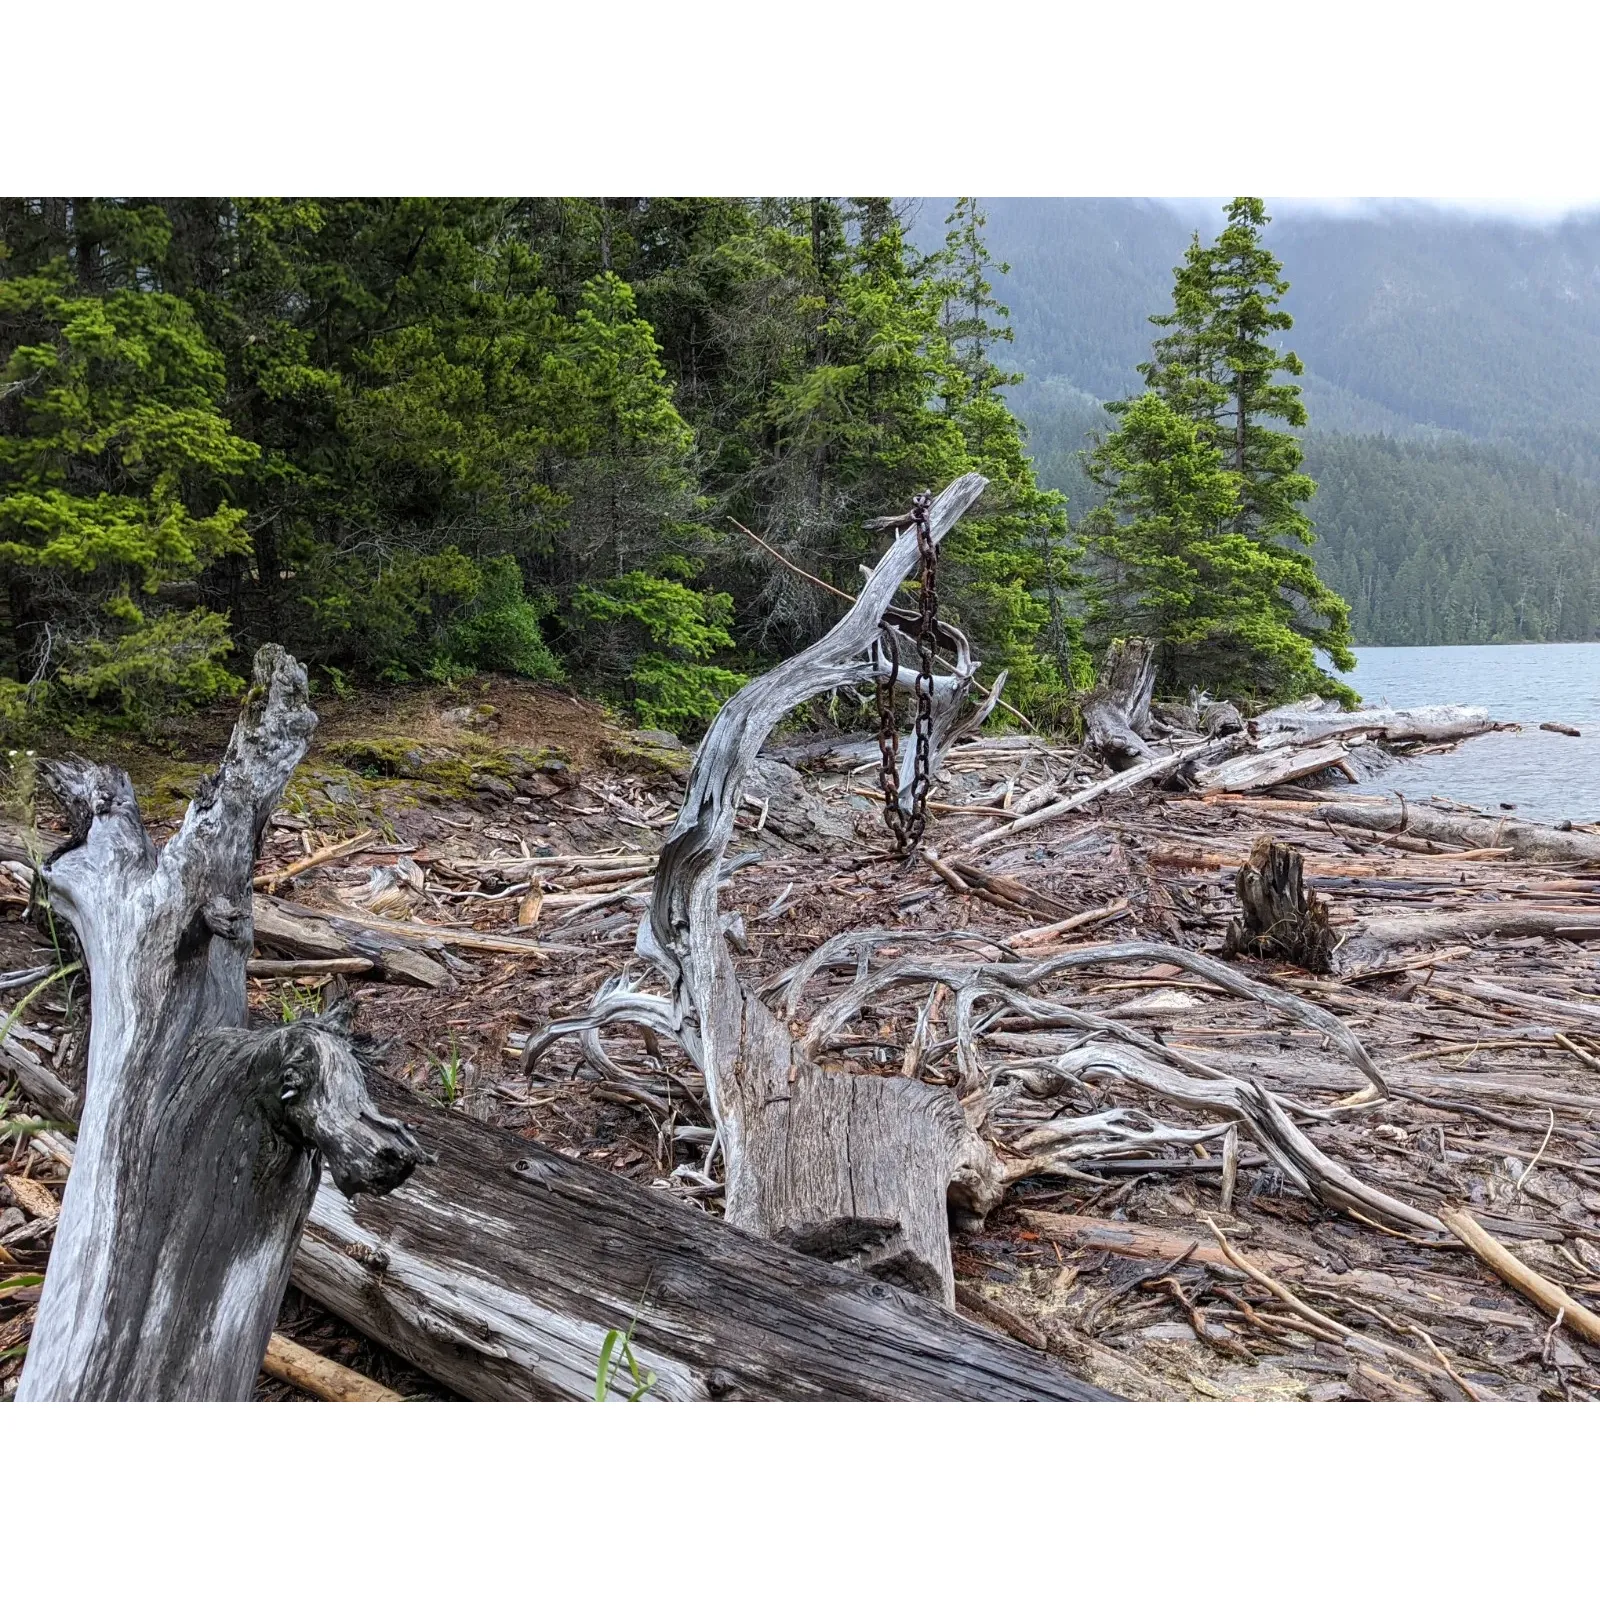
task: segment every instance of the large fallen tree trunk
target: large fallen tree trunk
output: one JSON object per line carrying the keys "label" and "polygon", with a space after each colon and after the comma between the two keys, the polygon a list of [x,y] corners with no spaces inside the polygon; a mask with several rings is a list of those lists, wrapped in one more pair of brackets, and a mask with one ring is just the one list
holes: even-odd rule
{"label": "large fallen tree trunk", "polygon": [[[650,909],[636,945],[667,983],[667,996],[650,995],[619,981],[598,998],[591,1016],[556,1023],[530,1041],[524,1058],[531,1063],[563,1034],[594,1031],[610,1022],[642,1023],[675,1038],[704,1073],[725,1167],[728,1222],[825,1258],[846,1262],[954,1305],[947,1203],[982,1215],[1002,1193],[1003,1170],[950,1091],[907,1079],[826,1071],[797,1049],[786,1025],[740,983],[728,950],[718,906],[718,878],[746,779],[777,722],[806,699],[894,671],[878,640],[884,617],[899,587],[918,565],[917,534],[907,529],[879,561],[849,612],[823,639],[740,690],[724,705],[699,746],[677,822],[659,857]],[[982,476],[970,473],[946,488],[929,510],[930,537],[939,543],[987,486]],[[935,694],[951,726],[953,692]]]}
{"label": "large fallen tree trunk", "polygon": [[1466,848],[1506,849],[1513,859],[1536,861],[1600,861],[1600,834],[1443,811],[1407,803],[1375,805],[1330,803],[1318,806],[1314,814],[1323,821],[1376,832],[1401,834]]}
{"label": "large fallen tree trunk", "polygon": [[1365,706],[1349,712],[1336,709],[1330,702],[1315,699],[1266,711],[1251,720],[1255,728],[1261,733],[1290,730],[1317,738],[1330,737],[1347,738],[1364,733],[1392,743],[1443,743],[1492,732],[1501,727],[1483,708],[1452,705],[1405,709]]}
{"label": "large fallen tree trunk", "polygon": [[[674,1198],[470,1119],[425,1108],[410,1092],[373,1074],[370,1091],[385,1113],[414,1123],[421,1143],[438,1160],[393,1194],[352,1204],[324,1182],[294,1263],[294,1282],[306,1294],[457,1392],[480,1400],[592,1399],[606,1333],[627,1328],[641,1368],[656,1375],[650,1399],[1109,1399],[1035,1352],[898,1289],[735,1230]],[[611,1387],[618,1399],[632,1391],[626,1364]]]}
{"label": "large fallen tree trunk", "polygon": [[42,870],[51,901],[77,935],[91,978],[93,999],[86,1086],[77,1145],[18,1399],[244,1399],[252,1390],[324,1157],[345,1192],[385,1191],[409,1174],[419,1152],[402,1126],[379,1115],[366,1098],[358,1065],[337,1017],[258,1032],[246,1031],[246,965],[252,948],[251,872],[259,838],[314,728],[301,667],[273,645],[256,656],[255,684],[218,773],[201,786],[177,834],[158,853],[144,827],[125,772],[75,761],[46,770],[71,835]]}

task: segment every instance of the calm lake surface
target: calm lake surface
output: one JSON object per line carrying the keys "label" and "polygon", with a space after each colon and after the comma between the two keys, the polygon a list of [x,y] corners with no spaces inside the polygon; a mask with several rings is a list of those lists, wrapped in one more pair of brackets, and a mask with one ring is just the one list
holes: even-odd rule
{"label": "calm lake surface", "polygon": [[[1464,742],[1454,754],[1403,760],[1358,788],[1363,792],[1402,791],[1408,798],[1425,799],[1432,793],[1494,810],[1505,800],[1531,821],[1600,821],[1600,642],[1535,645],[1359,648],[1357,669],[1344,676],[1367,702],[1404,708],[1441,704],[1483,706],[1497,719],[1522,723],[1523,732],[1492,734]],[[1540,721],[1566,722],[1583,730],[1580,739],[1539,731]]]}

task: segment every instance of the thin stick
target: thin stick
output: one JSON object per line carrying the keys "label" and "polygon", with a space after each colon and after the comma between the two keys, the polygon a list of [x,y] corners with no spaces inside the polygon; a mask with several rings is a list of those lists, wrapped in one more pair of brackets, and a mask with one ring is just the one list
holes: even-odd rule
{"label": "thin stick", "polygon": [[1469,1400],[1475,1402],[1482,1402],[1485,1397],[1458,1373],[1449,1359],[1424,1328],[1413,1323],[1408,1330],[1423,1340],[1440,1364],[1461,1389]]}
{"label": "thin stick", "polygon": [[318,1354],[275,1332],[270,1339],[262,1366],[265,1373],[326,1401],[357,1402],[400,1402],[404,1397],[390,1388]]}
{"label": "thin stick", "polygon": [[1596,1070],[1600,1070],[1600,1060],[1579,1046],[1569,1037],[1559,1032],[1554,1034],[1554,1039],[1586,1065]]}
{"label": "thin stick", "polygon": [[253,888],[271,893],[289,879],[335,859],[358,851],[375,836],[375,830],[367,829],[348,839],[318,850],[278,870],[257,875],[253,881]]}
{"label": "thin stick", "polygon": [[1430,1376],[1450,1378],[1454,1376],[1402,1348],[1360,1333],[1313,1309],[1282,1284],[1254,1266],[1235,1249],[1210,1217],[1203,1218],[1230,1263],[1264,1288],[1321,1331],[1335,1336],[1349,1347],[1365,1348],[1368,1353],[1378,1353],[1401,1362]]}
{"label": "thin stick", "polygon": [[1554,1108],[1548,1108],[1549,1125],[1539,1149],[1528,1163],[1515,1185],[1515,1191],[1520,1194],[1528,1177],[1541,1157],[1543,1156],[1553,1134],[1554,1124]]}

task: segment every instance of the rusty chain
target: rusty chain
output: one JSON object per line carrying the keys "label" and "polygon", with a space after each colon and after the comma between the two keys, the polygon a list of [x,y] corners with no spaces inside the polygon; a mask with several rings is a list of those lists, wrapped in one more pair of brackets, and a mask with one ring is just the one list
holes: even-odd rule
{"label": "rusty chain", "polygon": [[899,650],[892,625],[885,621],[879,638],[889,668],[887,677],[877,679],[875,688],[880,756],[880,784],[884,798],[884,820],[895,840],[897,853],[907,856],[920,842],[925,829],[933,733],[933,699],[935,652],[938,630],[937,572],[938,554],[929,519],[931,494],[915,495],[910,519],[916,531],[920,565],[920,598],[917,639],[919,658],[916,686],[915,747],[909,814],[901,813],[899,778],[899,738],[894,711],[894,692],[899,670]]}

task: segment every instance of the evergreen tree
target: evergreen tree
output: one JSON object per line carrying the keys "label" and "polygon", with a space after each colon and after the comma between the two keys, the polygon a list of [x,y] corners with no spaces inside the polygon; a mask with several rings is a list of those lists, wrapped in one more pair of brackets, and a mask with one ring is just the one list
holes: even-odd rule
{"label": "evergreen tree", "polygon": [[[1251,565],[1258,594],[1259,626],[1245,630],[1233,624],[1215,639],[1209,658],[1225,637],[1265,656],[1258,660],[1212,661],[1208,686],[1260,700],[1316,692],[1347,699],[1351,692],[1316,663],[1319,650],[1339,669],[1353,668],[1348,605],[1320,579],[1307,550],[1316,537],[1304,507],[1316,486],[1301,470],[1302,450],[1293,430],[1307,425],[1298,385],[1274,381],[1280,372],[1298,377],[1304,369],[1294,353],[1280,351],[1270,338],[1291,328],[1293,318],[1279,305],[1288,288],[1277,260],[1260,242],[1268,218],[1260,199],[1238,198],[1226,207],[1226,226],[1210,247],[1195,238],[1174,276],[1173,310],[1150,320],[1165,331],[1140,371],[1169,414],[1193,424],[1197,441],[1214,449],[1234,482],[1234,502],[1226,528],[1258,552]],[[1121,482],[1128,460],[1139,459],[1166,426],[1146,407],[1141,439],[1103,445],[1092,468],[1099,483]],[[1120,559],[1103,516],[1090,539],[1104,569],[1114,568]],[[1116,583],[1103,580],[1094,612],[1101,629],[1113,624]],[[1107,512],[1131,514],[1139,527],[1148,496],[1142,488],[1123,505],[1114,496]],[[1231,591],[1201,605],[1202,611],[1228,611],[1238,596]],[[1126,421],[1143,401],[1124,401],[1109,408]],[[1176,535],[1188,519],[1160,512]],[[1191,562],[1196,575],[1206,573],[1208,560]]]}

